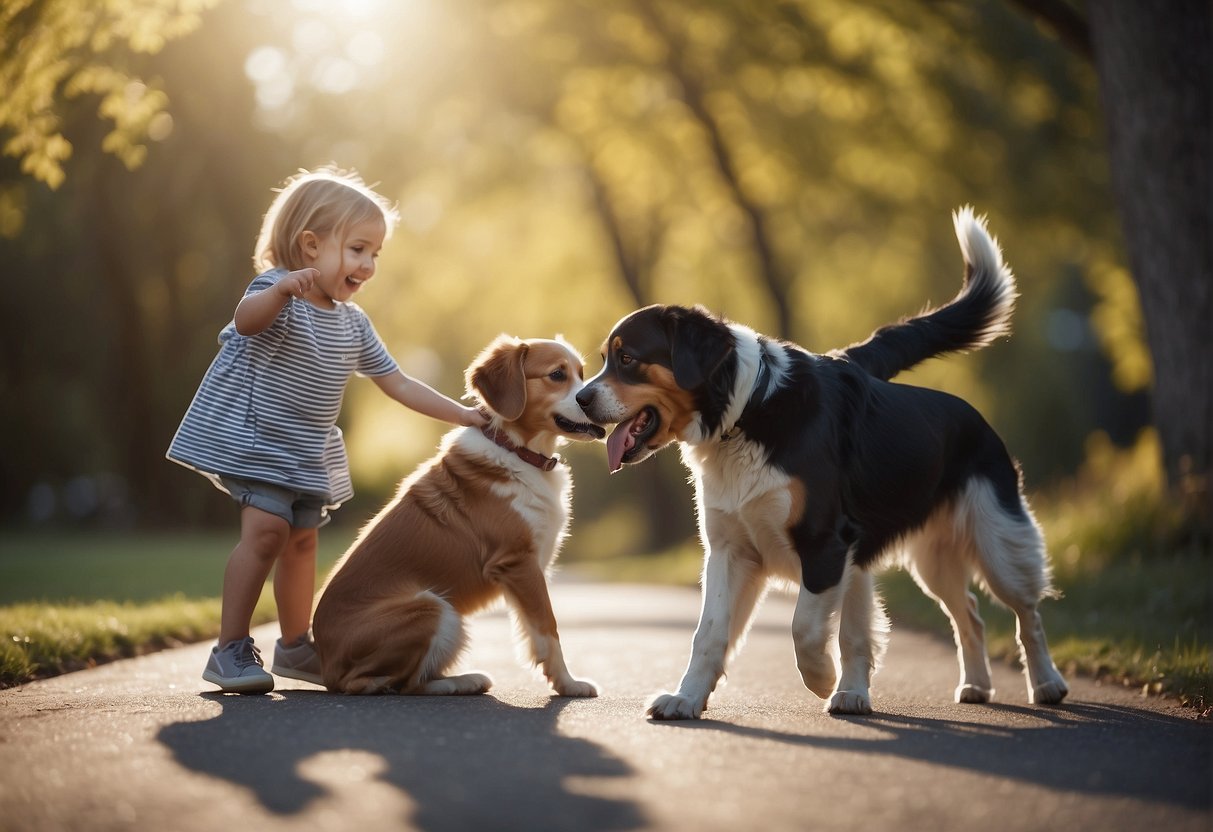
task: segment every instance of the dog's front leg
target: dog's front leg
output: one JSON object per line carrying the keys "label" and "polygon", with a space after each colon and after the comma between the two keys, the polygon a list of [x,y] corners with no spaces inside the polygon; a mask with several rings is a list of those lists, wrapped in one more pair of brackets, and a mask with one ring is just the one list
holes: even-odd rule
{"label": "dog's front leg", "polygon": [[557,694],[572,697],[594,697],[598,695],[598,688],[592,681],[575,679],[569,671],[565,662],[557,630],[557,626],[545,577],[532,555],[527,562],[518,563],[508,568],[499,569],[495,579],[501,586],[529,643],[531,660],[540,668]]}
{"label": "dog's front leg", "polygon": [[742,639],[763,586],[763,579],[755,564],[731,555],[729,543],[712,547],[705,536],[705,544],[708,548],[703,578],[701,615],[693,640],[691,655],[677,693],[663,693],[653,698],[647,709],[648,715],[657,720],[698,719],[706,707],[707,701],[724,672],[727,659]]}

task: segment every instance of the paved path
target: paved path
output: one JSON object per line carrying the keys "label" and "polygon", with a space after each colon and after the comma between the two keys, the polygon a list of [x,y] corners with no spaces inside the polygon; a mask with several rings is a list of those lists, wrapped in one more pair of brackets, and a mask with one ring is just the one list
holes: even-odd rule
{"label": "paved path", "polygon": [[[687,590],[569,583],[556,586],[555,600],[570,667],[604,688],[597,700],[557,700],[515,658],[509,621],[499,612],[476,619],[468,665],[492,674],[497,683],[490,695],[470,698],[343,698],[302,683],[285,682],[270,696],[248,697],[213,695],[199,677],[209,645],[194,645],[0,692],[0,830],[345,830],[729,830],[1152,830],[1208,832],[1213,824],[1210,801],[1213,730],[1176,706],[1123,689],[1076,679],[1064,708],[1029,708],[1018,672],[1007,666],[996,667],[997,705],[963,707],[950,702],[956,673],[952,646],[930,636],[897,630],[874,691],[875,716],[832,718],[798,681],[789,638],[790,599],[773,595],[765,604],[728,684],[720,688],[704,721],[654,724],[642,718],[642,702],[655,690],[675,684],[684,666],[698,607],[698,594]],[[257,641],[270,645],[275,631],[263,627]]]}

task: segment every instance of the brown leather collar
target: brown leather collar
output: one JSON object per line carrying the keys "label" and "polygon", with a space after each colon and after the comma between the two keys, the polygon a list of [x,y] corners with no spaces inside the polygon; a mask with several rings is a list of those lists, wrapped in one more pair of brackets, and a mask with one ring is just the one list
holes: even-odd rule
{"label": "brown leather collar", "polygon": [[512,452],[524,461],[544,471],[550,471],[561,461],[559,456],[548,457],[525,447],[516,445],[504,432],[485,426],[481,428],[483,434],[500,446]]}

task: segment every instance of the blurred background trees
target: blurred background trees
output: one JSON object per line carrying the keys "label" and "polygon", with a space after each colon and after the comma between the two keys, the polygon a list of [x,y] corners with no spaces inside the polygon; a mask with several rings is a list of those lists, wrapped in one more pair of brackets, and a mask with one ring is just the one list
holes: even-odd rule
{"label": "blurred background trees", "polygon": [[[331,162],[357,169],[399,205],[403,221],[360,300],[407,371],[454,395],[465,363],[497,333],[569,337],[596,371],[599,344],[615,319],[647,302],[697,303],[820,352],[865,337],[873,327],[955,294],[962,271],[948,213],[965,202],[987,214],[1021,283],[1015,336],[981,353],[928,364],[905,378],[969,397],[1003,434],[1035,490],[1077,471],[1092,434],[1131,446],[1151,420],[1147,392],[1157,378],[1113,200],[1097,69],[1088,56],[1056,39],[1057,23],[1002,0],[976,2],[636,0],[224,0],[133,0],[101,6],[72,0],[10,3],[2,14],[0,80],[35,92],[0,112],[0,257],[17,313],[3,330],[3,523],[161,525],[230,522],[230,507],[200,479],[162,456],[249,278],[252,240],[273,188],[296,169]],[[676,453],[608,478],[599,446],[568,450],[577,482],[572,558],[661,549],[690,535],[695,519]],[[358,524],[373,512],[397,479],[430,453],[443,427],[401,410],[365,383],[354,383],[343,416],[359,495],[338,520]],[[73,6],[92,10],[90,40],[60,39]],[[1210,373],[1206,326],[1203,352],[1188,354],[1193,379]],[[106,86],[72,81],[89,67],[111,67]],[[44,44],[63,60],[30,59],[31,44]],[[1208,299],[1208,264],[1192,277]]]}

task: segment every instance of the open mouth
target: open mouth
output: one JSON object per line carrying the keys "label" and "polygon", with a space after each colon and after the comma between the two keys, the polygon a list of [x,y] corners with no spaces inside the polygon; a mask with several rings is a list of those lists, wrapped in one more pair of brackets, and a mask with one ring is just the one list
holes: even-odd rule
{"label": "open mouth", "polygon": [[660,418],[656,410],[650,406],[646,406],[632,418],[618,424],[607,439],[607,445],[609,470],[613,473],[621,468],[623,464],[632,462],[645,448],[644,443],[655,434],[660,426]]}
{"label": "open mouth", "polygon": [[595,424],[587,422],[575,422],[561,415],[558,414],[554,416],[554,420],[558,428],[563,432],[569,434],[585,434],[595,439],[601,439],[605,434],[605,430],[601,427]]}
{"label": "open mouth", "polygon": [[362,286],[362,284],[366,281],[357,279],[352,276],[347,276],[345,279],[345,283],[351,290],[356,290]]}

